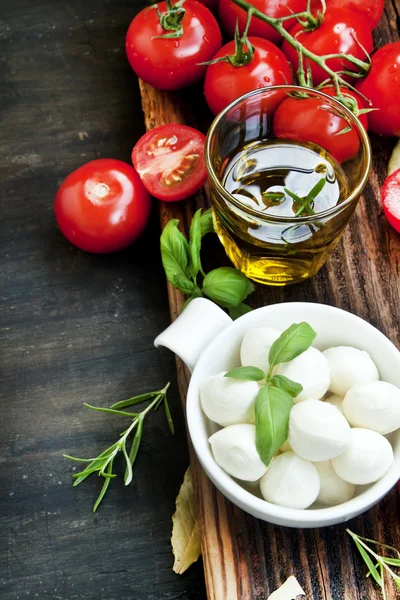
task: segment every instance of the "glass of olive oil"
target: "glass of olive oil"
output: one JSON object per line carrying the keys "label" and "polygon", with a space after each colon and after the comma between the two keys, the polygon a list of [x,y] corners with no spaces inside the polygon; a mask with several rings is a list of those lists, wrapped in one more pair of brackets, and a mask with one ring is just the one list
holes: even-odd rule
{"label": "glass of olive oil", "polygon": [[[239,98],[216,117],[208,133],[205,154],[208,172],[215,228],[227,254],[235,266],[253,280],[266,284],[281,286],[301,281],[314,275],[322,266],[338,242],[355,208],[369,174],[371,153],[368,137],[363,127],[353,113],[335,100],[321,92],[294,86],[275,86],[257,90]],[[302,100],[320,99],[318,110],[323,110],[334,118],[341,117],[345,126],[336,135],[344,135],[350,131],[353,152],[348,152],[345,146],[343,158],[334,156],[325,146],[332,149],[332,142],[312,132],[293,135],[293,117],[287,129],[292,132],[289,140],[282,131],[282,116],[285,112],[280,111],[280,128],[275,117],[279,107],[289,97],[298,99],[298,113],[295,118],[301,120]]]}

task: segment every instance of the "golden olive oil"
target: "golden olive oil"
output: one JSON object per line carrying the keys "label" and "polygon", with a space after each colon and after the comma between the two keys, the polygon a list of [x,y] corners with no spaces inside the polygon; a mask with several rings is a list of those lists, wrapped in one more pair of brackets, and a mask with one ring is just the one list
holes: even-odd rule
{"label": "golden olive oil", "polygon": [[[355,207],[349,207],[332,215],[324,216],[325,211],[333,209],[349,196],[349,182],[341,166],[331,155],[315,144],[302,144],[287,140],[269,139],[248,144],[225,161],[221,179],[222,186],[236,199],[235,203],[212,190],[215,227],[228,255],[236,266],[253,280],[274,285],[284,285],[305,279],[316,273],[337,242],[345,224],[350,217]],[[304,200],[308,194],[321,179],[325,180],[322,189],[312,201],[303,206]]]}

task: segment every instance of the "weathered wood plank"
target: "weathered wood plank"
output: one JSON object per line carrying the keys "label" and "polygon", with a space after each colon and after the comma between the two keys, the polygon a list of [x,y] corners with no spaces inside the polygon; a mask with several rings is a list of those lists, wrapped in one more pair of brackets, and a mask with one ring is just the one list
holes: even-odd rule
{"label": "weathered wood plank", "polygon": [[[346,533],[344,525],[309,531],[278,527],[254,519],[226,501],[207,479],[198,464],[191,448],[191,460],[196,476],[202,532],[205,574],[208,596],[213,600],[263,600],[291,574],[295,574],[304,587],[310,600],[378,600],[381,596],[370,581],[365,579],[365,568]],[[341,242],[326,266],[310,281],[288,288],[258,288],[253,299],[254,306],[286,301],[317,301],[338,306],[361,316],[379,328],[400,346],[400,312],[397,304],[400,294],[400,238],[385,222],[380,205],[380,187],[386,174],[386,165],[393,141],[372,136],[374,164],[370,180],[357,210]],[[196,126],[196,114],[207,115],[207,110],[194,111],[192,105],[183,103],[182,95],[159,92],[140,82],[145,123],[148,129],[164,123],[178,122]],[[397,493],[393,491],[370,511],[348,525],[356,531],[400,548],[399,511]],[[182,229],[186,234],[195,208],[208,204],[204,191],[186,204],[160,204],[160,214],[162,227],[171,217],[180,219]],[[376,43],[398,40],[399,3],[387,2],[384,18],[375,33]],[[168,284],[171,318],[176,318],[183,301],[181,294]],[[184,406],[189,375],[180,360],[176,360],[182,401]],[[396,598],[396,592],[392,586],[389,598]]]}

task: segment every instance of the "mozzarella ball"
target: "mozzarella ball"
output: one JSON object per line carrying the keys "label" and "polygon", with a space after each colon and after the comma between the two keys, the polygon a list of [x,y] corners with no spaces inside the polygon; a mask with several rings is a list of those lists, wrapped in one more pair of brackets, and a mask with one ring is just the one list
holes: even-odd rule
{"label": "mozzarella ball", "polygon": [[201,384],[200,389],[200,398],[202,409],[208,418],[222,426],[228,426],[233,424],[242,423],[254,422],[254,407],[255,399],[260,389],[258,383],[253,381],[248,381],[225,377],[225,371],[216,375],[210,377]]}
{"label": "mozzarella ball", "polygon": [[321,352],[315,348],[311,347],[290,362],[280,364],[277,370],[277,373],[285,376],[303,386],[303,390],[294,400],[295,403],[311,398],[321,399],[329,388],[330,380],[329,369],[327,361]]}
{"label": "mozzarella ball", "polygon": [[279,455],[274,458],[266,474],[261,478],[260,485],[261,494],[266,501],[288,508],[304,509],[314,503],[318,495],[320,487],[319,477],[316,467],[310,462],[304,460],[291,451]]}
{"label": "mozzarella ball", "polygon": [[344,414],[343,403],[343,398],[340,396],[336,394],[332,394],[332,395],[325,399],[325,401],[334,406],[343,414]]}
{"label": "mozzarella ball", "polygon": [[232,476],[238,479],[246,481],[255,481],[261,477],[266,473],[268,467],[263,463],[256,449],[256,439],[255,426],[251,424],[235,424],[220,430],[212,435],[209,439],[215,460],[219,466]]}
{"label": "mozzarella ball", "polygon": [[350,388],[359,383],[368,383],[379,379],[378,369],[367,352],[348,346],[339,346],[330,348],[323,352],[328,362],[330,373],[330,391],[344,397]]}
{"label": "mozzarella ball", "polygon": [[240,350],[240,357],[242,366],[252,366],[260,368],[265,374],[268,370],[269,366],[268,356],[270,348],[275,340],[281,335],[282,331],[267,327],[261,327],[257,328],[249,329],[245,334],[243,338]]}
{"label": "mozzarella ball", "polygon": [[368,429],[358,428],[351,429],[351,443],[348,449],[342,454],[332,460],[332,465],[337,475],[346,481],[353,484],[358,485],[370,484],[380,479],[388,470],[392,464],[394,459],[392,447],[387,439],[377,432]]}
{"label": "mozzarella ball", "polygon": [[356,385],[348,391],[343,402],[344,413],[351,426],[371,429],[382,434],[387,434],[394,431],[400,427],[400,389],[390,383],[381,381],[376,381],[369,383]]}
{"label": "mozzarella ball", "polygon": [[319,475],[320,483],[320,489],[317,501],[326,506],[334,506],[345,502],[349,500],[354,496],[355,490],[355,485],[347,482],[337,475],[330,461],[324,461],[315,463]]}
{"label": "mozzarella ball", "polygon": [[311,461],[324,461],[329,460],[343,453],[349,446],[351,442],[351,429],[345,418],[336,407],[324,401],[309,399],[294,405],[290,412],[289,425],[289,435],[288,440],[294,452],[304,459]]}

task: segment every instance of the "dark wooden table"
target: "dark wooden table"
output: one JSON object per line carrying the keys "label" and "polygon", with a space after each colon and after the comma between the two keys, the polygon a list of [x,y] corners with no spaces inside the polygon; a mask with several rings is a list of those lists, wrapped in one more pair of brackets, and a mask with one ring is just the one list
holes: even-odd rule
{"label": "dark wooden table", "polygon": [[[72,247],[57,230],[52,207],[55,191],[67,173],[89,159],[109,156],[129,161],[132,146],[144,130],[137,81],[125,58],[124,34],[140,3],[130,0],[71,0],[66,2],[19,0],[0,0],[0,164],[1,198],[0,271],[1,366],[0,435],[0,599],[5,600],[118,600],[205,599],[201,561],[183,577],[172,573],[173,558],[170,549],[171,519],[175,501],[188,461],[184,422],[177,390],[174,356],[153,346],[153,338],[170,323],[167,295],[159,254],[159,227],[157,210],[143,240],[127,251],[104,257],[91,256]],[[62,457],[63,452],[89,456],[114,442],[124,426],[118,418],[89,411],[81,406],[83,401],[102,405],[162,386],[171,379],[171,406],[177,434],[171,437],[163,414],[150,414],[135,472],[135,483],[125,489],[121,481],[113,483],[98,514],[90,512],[101,482],[94,479],[73,490],[71,480],[73,464]]]}
{"label": "dark wooden table", "polygon": [[[89,159],[111,156],[129,161],[131,148],[144,129],[137,82],[125,59],[124,34],[140,3],[129,0],[71,0],[67,2],[15,0],[0,0],[0,180],[1,184],[0,233],[1,422],[0,433],[0,600],[38,599],[71,600],[205,600],[201,561],[181,577],[174,575],[169,541],[174,503],[188,460],[183,419],[177,389],[173,355],[153,348],[153,338],[170,322],[167,294],[158,251],[159,223],[156,209],[145,237],[128,251],[105,257],[90,256],[71,247],[56,229],[52,208],[55,191],[66,174]],[[400,239],[387,225],[381,212],[378,192],[393,141],[373,140],[376,168],[354,219],[330,262],[312,281],[289,289],[258,289],[253,305],[288,300],[320,301],[340,306],[366,318],[399,344]],[[264,583],[272,590],[293,571],[314,600],[374,600],[379,598],[365,578],[365,569],[341,527],[305,532],[269,526],[228,507],[231,532],[252,561],[253,598],[264,600]],[[121,481],[114,482],[97,515],[90,512],[100,484],[95,478],[74,490],[70,484],[74,465],[61,457],[63,452],[88,456],[114,442],[122,426],[118,418],[90,412],[82,407],[82,401],[103,405],[172,382],[171,406],[177,434],[171,438],[163,414],[151,415],[135,470],[135,483],[125,489]],[[350,524],[355,530],[400,546],[399,499],[394,491],[376,507]],[[376,40],[396,40],[399,9],[389,0]]]}

